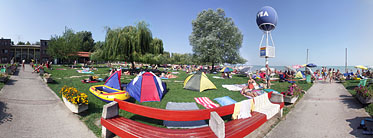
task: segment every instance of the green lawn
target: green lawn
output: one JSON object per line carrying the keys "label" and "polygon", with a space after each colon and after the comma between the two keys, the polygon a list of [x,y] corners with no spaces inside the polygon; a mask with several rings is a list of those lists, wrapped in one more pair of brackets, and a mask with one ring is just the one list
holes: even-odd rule
{"label": "green lawn", "polygon": [[[350,92],[352,96],[355,96],[356,94],[355,90],[353,89],[356,88],[360,81],[361,80],[347,80],[347,81],[343,83],[344,87],[349,91],[349,94]],[[368,104],[370,105],[367,105],[364,107],[367,113],[371,116],[373,116],[373,104]],[[367,80],[367,85],[368,85],[370,80],[371,79]]]}
{"label": "green lawn", "polygon": [[[174,79],[162,80],[167,83],[167,89],[169,90],[163,98],[161,102],[148,102],[140,103],[136,101],[136,104],[139,104],[152,107],[165,109],[167,102],[195,102],[194,97],[208,97],[215,102],[213,99],[218,97],[229,96],[233,99],[237,101],[241,101],[247,99],[238,92],[233,92],[226,89],[222,87],[222,84],[238,84],[247,83],[247,78],[242,76],[234,75],[232,79],[215,79],[211,76],[220,76],[220,74],[206,74],[209,78],[216,86],[218,90],[208,90],[203,92],[199,92],[187,90],[183,89],[183,82],[185,78],[189,75],[182,71],[180,73],[177,78]],[[103,82],[90,84],[85,84],[79,81],[89,77],[83,75],[90,75],[88,74],[81,74],[76,72],[76,69],[71,69],[67,67],[61,66],[53,66],[54,70],[46,70],[46,72],[51,73],[52,77],[56,82],[47,85],[60,97],[59,90],[65,85],[75,87],[80,91],[85,93],[88,95],[89,105],[89,110],[81,114],[81,120],[85,122],[90,129],[99,137],[101,133],[101,128],[96,125],[98,120],[101,116],[102,108],[106,103],[101,101],[89,92],[89,88],[90,86],[103,84]],[[120,115],[140,122],[155,126],[162,127],[163,122],[160,120],[156,120],[129,113],[124,111],[120,111]],[[272,88],[280,92],[288,90],[289,83],[284,83],[274,82]],[[98,68],[98,71],[94,71],[95,75],[97,75],[103,78],[109,74],[109,68]],[[124,83],[128,83],[136,76],[126,76],[122,75],[121,82]],[[312,84],[300,83],[296,84],[302,88],[302,89],[307,90],[312,86]],[[285,107],[285,114],[289,111],[292,106],[288,106],[290,107]],[[58,68],[64,68],[68,70],[56,70]],[[198,104],[200,109],[204,109],[204,107]]]}

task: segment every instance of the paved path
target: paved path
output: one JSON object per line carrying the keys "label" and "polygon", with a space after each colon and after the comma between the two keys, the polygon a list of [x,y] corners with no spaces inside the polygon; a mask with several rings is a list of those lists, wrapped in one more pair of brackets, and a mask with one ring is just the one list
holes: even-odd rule
{"label": "paved path", "polygon": [[87,138],[96,137],[87,127],[84,123],[79,120],[78,116],[70,112],[59,98],[43,83],[41,78],[35,73],[31,73],[32,69],[29,65],[26,65],[24,72],[21,67],[18,75],[12,76],[10,81],[4,87],[0,92],[0,137],[7,137],[11,138],[28,137],[57,138]]}
{"label": "paved path", "polygon": [[352,97],[342,84],[336,83],[319,82],[313,85],[309,90],[305,96],[286,117],[286,120],[281,121],[271,132],[267,134],[267,137],[272,138],[313,138],[330,137],[334,138],[367,137],[366,135],[362,135],[362,130],[358,129],[359,124],[362,119],[369,116],[355,98]]}

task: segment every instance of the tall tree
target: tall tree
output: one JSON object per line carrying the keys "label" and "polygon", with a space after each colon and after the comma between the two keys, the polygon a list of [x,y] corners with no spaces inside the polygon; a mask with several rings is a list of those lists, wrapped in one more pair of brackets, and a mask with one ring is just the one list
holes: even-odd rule
{"label": "tall tree", "polygon": [[134,62],[140,61],[143,62],[147,62],[156,63],[157,61],[149,58],[159,55],[158,54],[163,53],[163,44],[162,40],[158,39],[153,39],[152,34],[146,23],[142,21],[135,26],[126,26],[123,28],[119,28],[115,29],[107,28],[107,32],[104,44],[102,48],[102,57],[107,60],[117,61],[124,60],[132,63],[132,67],[134,67]]}
{"label": "tall tree", "polygon": [[78,57],[73,53],[75,53],[79,51],[83,51],[87,52],[93,49],[94,45],[94,40],[93,40],[91,32],[85,31],[78,32],[76,33],[71,29],[67,27],[61,36],[57,36],[57,35],[51,37],[47,51],[48,54],[55,58],[64,59],[75,59]]}
{"label": "tall tree", "polygon": [[198,57],[201,62],[210,62],[214,68],[215,63],[229,63],[242,62],[243,58],[239,55],[239,50],[242,44],[243,36],[239,29],[235,25],[232,19],[233,18],[225,17],[225,13],[223,9],[217,9],[216,11],[209,9],[210,10],[205,10],[198,14],[197,18],[192,21],[193,32],[189,37],[190,45],[192,45],[195,57]]}
{"label": "tall tree", "polygon": [[31,44],[28,40],[25,45],[31,45]]}

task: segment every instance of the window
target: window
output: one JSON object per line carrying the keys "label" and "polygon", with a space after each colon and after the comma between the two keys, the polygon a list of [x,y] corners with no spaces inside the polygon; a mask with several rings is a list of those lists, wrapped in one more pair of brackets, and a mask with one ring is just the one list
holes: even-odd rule
{"label": "window", "polygon": [[2,62],[7,62],[7,58],[5,57],[3,57],[2,60]]}
{"label": "window", "polygon": [[9,50],[5,49],[4,48],[3,53],[8,53],[8,51]]}

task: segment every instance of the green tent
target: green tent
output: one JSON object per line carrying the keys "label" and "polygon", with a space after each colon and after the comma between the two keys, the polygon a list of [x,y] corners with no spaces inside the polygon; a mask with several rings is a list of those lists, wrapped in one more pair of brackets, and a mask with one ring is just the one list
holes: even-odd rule
{"label": "green tent", "polygon": [[195,91],[199,91],[201,92],[207,89],[217,89],[216,87],[208,78],[203,72],[196,72],[198,73],[189,76],[185,79],[184,84],[184,89],[194,90]]}

